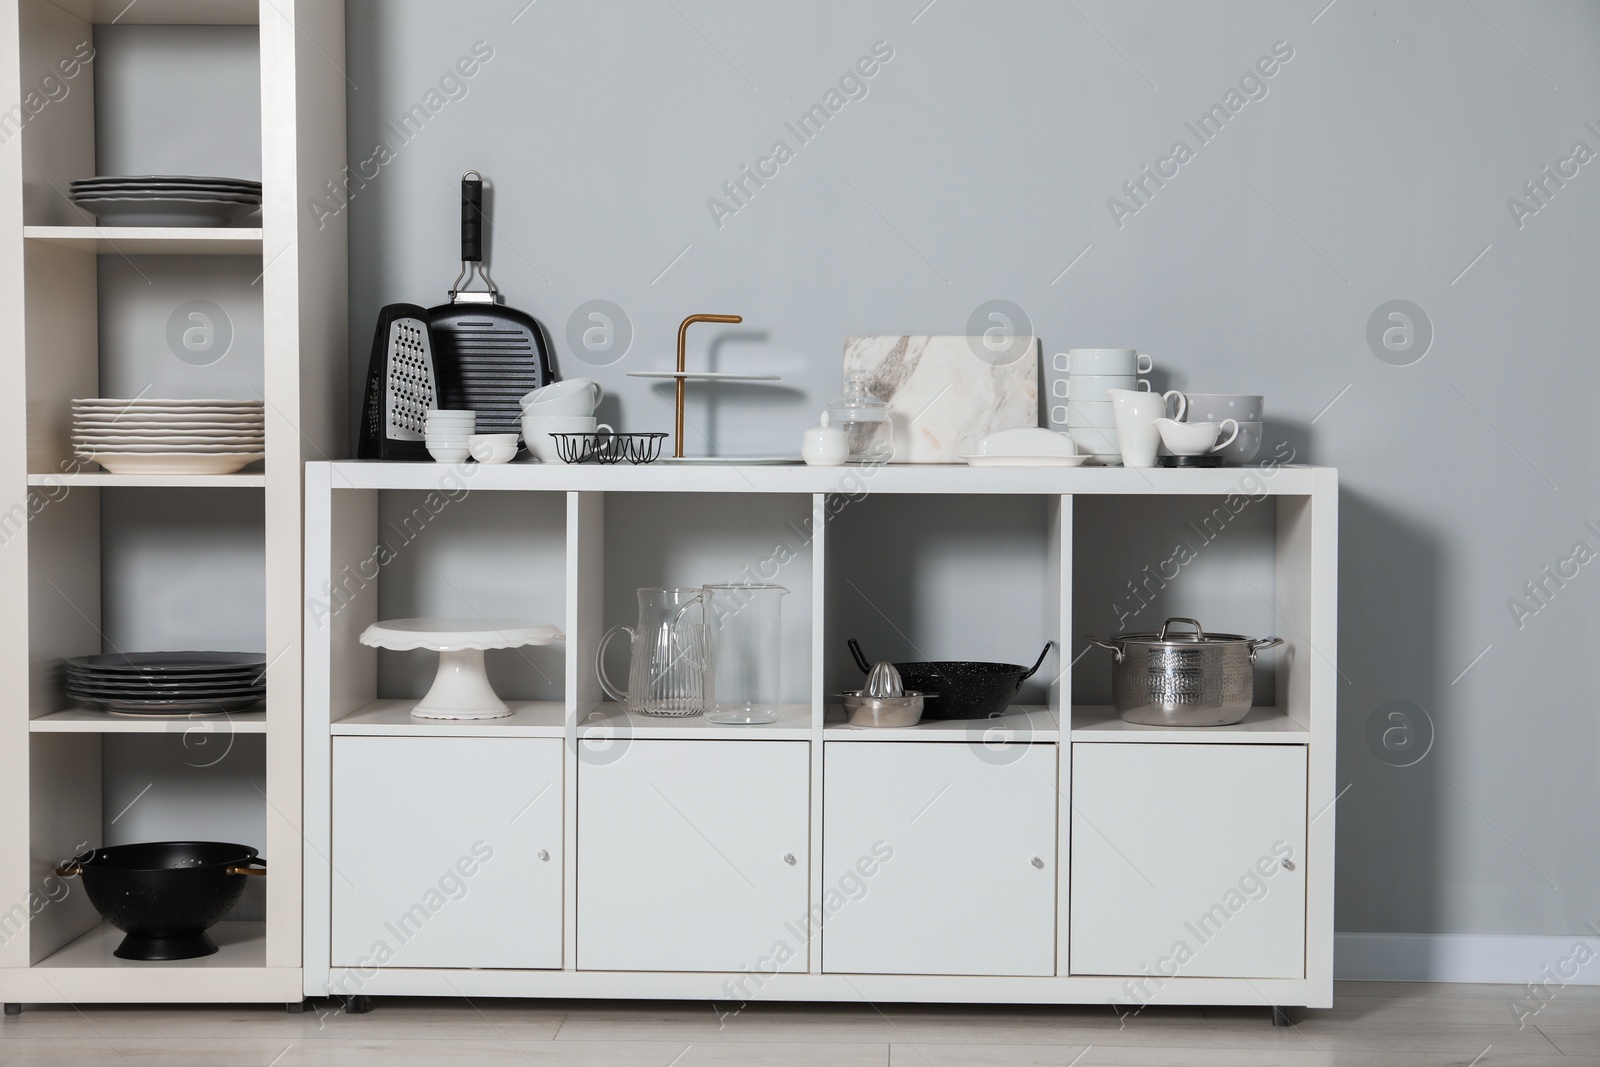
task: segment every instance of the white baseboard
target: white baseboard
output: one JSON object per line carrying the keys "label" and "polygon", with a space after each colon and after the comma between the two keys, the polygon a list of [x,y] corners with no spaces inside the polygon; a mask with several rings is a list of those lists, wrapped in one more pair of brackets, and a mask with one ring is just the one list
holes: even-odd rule
{"label": "white baseboard", "polygon": [[[1600,939],[1577,936],[1455,935],[1428,935],[1371,933],[1335,933],[1335,976],[1336,980],[1505,984],[1521,985],[1530,982],[1553,982],[1557,984],[1600,985]],[[1591,957],[1585,961],[1574,956],[1575,946],[1585,944]]]}

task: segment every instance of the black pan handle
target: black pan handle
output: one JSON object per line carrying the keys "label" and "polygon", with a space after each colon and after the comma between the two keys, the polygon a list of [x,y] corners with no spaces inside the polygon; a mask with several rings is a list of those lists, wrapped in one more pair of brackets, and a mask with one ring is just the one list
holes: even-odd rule
{"label": "black pan handle", "polygon": [[469,171],[462,177],[462,209],[461,226],[462,262],[482,262],[482,204],[483,184],[482,177],[475,171]]}
{"label": "black pan handle", "polygon": [[1053,647],[1053,642],[1048,640],[1040,656],[1032,668],[1025,672],[1018,681],[1018,688],[1020,689],[1021,684],[1033,675],[1038,670]]}
{"label": "black pan handle", "polygon": [[871,664],[866,658],[859,644],[856,639],[852,638],[847,640],[847,644],[854,658],[857,665],[864,674],[870,674],[871,668]]}

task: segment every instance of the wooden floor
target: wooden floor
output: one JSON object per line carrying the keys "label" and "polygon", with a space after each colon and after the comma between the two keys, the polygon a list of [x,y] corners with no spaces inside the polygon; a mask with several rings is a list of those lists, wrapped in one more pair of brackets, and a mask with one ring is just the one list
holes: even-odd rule
{"label": "wooden floor", "polygon": [[697,1067],[701,1065],[826,1065],[830,1067],[1049,1065],[1084,1067],[1467,1067],[1600,1065],[1600,988],[1566,987],[1537,1013],[1519,1020],[1515,1004],[1534,1010],[1517,987],[1342,983],[1333,1010],[1296,1012],[1294,1027],[1273,1029],[1267,1009],[1151,1009],[1120,1022],[1109,1008],[810,1005],[750,1006],[730,1017],[700,1002],[561,1002],[380,999],[371,1014],[347,1015],[320,1001],[301,1016],[270,1007],[32,1007],[0,1024],[0,1064],[10,1067],[100,1064],[133,1067],[234,1067],[486,1065],[603,1065],[607,1067]]}

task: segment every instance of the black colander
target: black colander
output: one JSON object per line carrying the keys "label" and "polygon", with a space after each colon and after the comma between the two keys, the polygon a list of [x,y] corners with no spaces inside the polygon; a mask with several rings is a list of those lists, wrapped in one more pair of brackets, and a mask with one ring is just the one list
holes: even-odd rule
{"label": "black colander", "polygon": [[[1036,663],[1030,668],[1018,664],[976,661],[895,662],[905,690],[926,693],[922,720],[982,719],[1003,713],[1011,704],[1022,683],[1037,671],[1052,648],[1054,643],[1048,640]],[[847,643],[854,659],[864,674],[870,672],[872,662],[865,656],[856,640],[852,638]]]}

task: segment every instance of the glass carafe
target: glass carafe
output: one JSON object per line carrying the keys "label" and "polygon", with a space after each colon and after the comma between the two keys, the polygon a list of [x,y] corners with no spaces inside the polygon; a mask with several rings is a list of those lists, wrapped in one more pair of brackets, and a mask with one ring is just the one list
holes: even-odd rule
{"label": "glass carafe", "polygon": [[847,373],[845,395],[828,406],[823,417],[823,425],[846,430],[849,446],[848,463],[888,463],[892,453],[892,433],[888,403],[872,394],[873,376],[865,372]]}
{"label": "glass carafe", "polygon": [[706,636],[705,693],[707,721],[728,724],[759,724],[777,721],[782,696],[781,677],[782,638],[781,598],[790,591],[776,584],[741,583],[704,586],[701,601]]}
{"label": "glass carafe", "polygon": [[[610,698],[624,704],[628,711],[644,715],[680,717],[702,714],[706,709],[705,693],[706,631],[702,590],[698,588],[640,588],[637,592],[639,615],[637,629],[618,624],[607,631],[597,647],[595,665],[601,687]],[[632,647],[627,691],[616,689],[605,673],[603,658],[609,643],[619,633],[628,633]]]}

